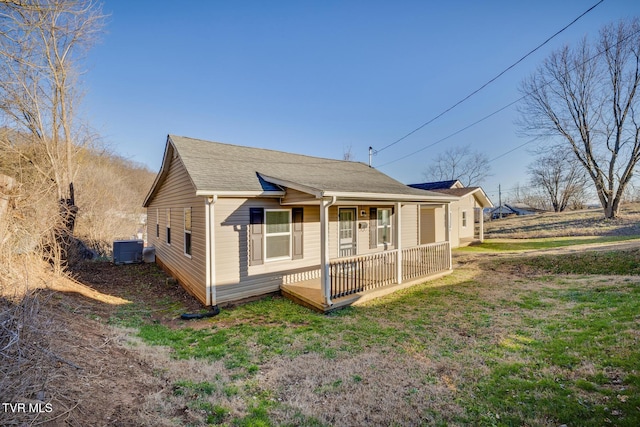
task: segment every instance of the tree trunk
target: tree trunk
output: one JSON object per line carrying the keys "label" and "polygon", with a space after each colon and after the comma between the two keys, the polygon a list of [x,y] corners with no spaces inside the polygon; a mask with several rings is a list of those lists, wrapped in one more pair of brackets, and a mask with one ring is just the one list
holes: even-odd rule
{"label": "tree trunk", "polygon": [[603,204],[604,208],[604,214],[606,219],[615,219],[618,217],[620,204],[618,203],[620,202],[619,198],[615,198],[614,200],[608,200]]}
{"label": "tree trunk", "polygon": [[60,199],[60,217],[61,219],[55,233],[57,249],[60,249],[60,261],[68,261],[71,255],[70,251],[75,240],[73,236],[78,208],[75,204],[75,201],[73,183],[69,184],[69,190],[70,198],[66,199]]}
{"label": "tree trunk", "polygon": [[13,188],[15,183],[14,179],[8,176],[4,175],[0,175],[0,245],[7,239],[9,235],[9,231],[7,225],[7,220],[5,220],[9,206],[10,193]]}

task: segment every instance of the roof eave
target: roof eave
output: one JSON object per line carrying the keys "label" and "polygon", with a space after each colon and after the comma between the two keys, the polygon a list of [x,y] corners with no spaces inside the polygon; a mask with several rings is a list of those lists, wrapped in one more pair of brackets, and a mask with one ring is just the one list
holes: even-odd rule
{"label": "roof eave", "polygon": [[285,196],[286,192],[281,190],[275,191],[226,191],[204,190],[196,190],[196,196],[201,197],[215,196],[224,197],[229,197],[231,198],[236,197],[272,197],[277,198]]}

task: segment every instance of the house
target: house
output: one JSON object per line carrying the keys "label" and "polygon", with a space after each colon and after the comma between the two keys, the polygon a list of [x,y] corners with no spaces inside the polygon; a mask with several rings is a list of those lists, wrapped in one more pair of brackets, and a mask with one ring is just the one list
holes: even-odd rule
{"label": "house", "polygon": [[491,219],[498,219],[514,215],[520,216],[529,215],[533,215],[545,212],[539,209],[533,208],[527,205],[523,204],[506,204],[506,203],[489,211]]}
{"label": "house", "polygon": [[[449,180],[447,181],[431,182],[409,185],[410,187],[458,197],[459,200],[452,202],[450,208],[451,242],[453,247],[463,246],[472,242],[484,240],[484,219],[483,210],[494,206],[481,187],[466,187],[458,180]],[[426,243],[438,238],[433,236],[438,230],[428,232],[423,229],[424,235],[421,239],[421,243]],[[428,210],[421,211],[423,215],[435,215],[441,219],[444,215],[444,209],[437,209],[432,211]]]}
{"label": "house", "polygon": [[148,244],[155,247],[157,262],[202,303],[212,306],[279,291],[294,300],[322,311],[358,302],[383,291],[409,285],[433,275],[449,273],[451,269],[450,234],[446,227],[438,232],[435,240],[428,244],[420,244],[421,227],[433,228],[435,215],[420,215],[423,210],[448,209],[450,203],[459,199],[455,196],[411,188],[362,163],[320,158],[264,149],[239,146],[168,135],[161,169],[143,203],[147,210]]}

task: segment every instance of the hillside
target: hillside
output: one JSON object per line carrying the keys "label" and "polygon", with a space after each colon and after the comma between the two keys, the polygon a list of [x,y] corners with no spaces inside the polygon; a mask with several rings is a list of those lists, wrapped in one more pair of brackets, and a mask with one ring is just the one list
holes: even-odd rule
{"label": "hillside", "polygon": [[525,216],[514,216],[507,218],[485,222],[485,238],[489,239],[500,238],[533,238],[575,236],[640,236],[640,203],[623,204],[619,218],[614,220],[604,220],[601,209],[593,209],[555,213],[551,212],[537,215]]}
{"label": "hillside", "polygon": [[87,151],[81,161],[81,167],[76,180],[76,203],[79,208],[75,234],[101,255],[109,257],[113,240],[137,238],[146,231],[146,211],[142,206],[145,197],[156,175],[144,166],[107,152]]}

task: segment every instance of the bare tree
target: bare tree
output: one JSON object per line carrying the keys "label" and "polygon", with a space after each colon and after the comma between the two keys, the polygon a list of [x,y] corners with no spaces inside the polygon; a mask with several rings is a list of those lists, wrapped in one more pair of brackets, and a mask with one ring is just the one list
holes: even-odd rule
{"label": "bare tree", "polygon": [[[22,152],[22,156],[33,164],[39,172],[55,184],[58,199],[66,199],[72,196],[72,182],[77,170],[76,155],[91,139],[84,126],[77,121],[76,106],[81,96],[78,90],[79,59],[95,42],[97,33],[102,29],[104,18],[99,5],[90,0],[0,0],[0,109],[5,125],[28,136],[37,148],[30,154]],[[4,141],[2,149],[7,150],[15,149],[11,141]]]}
{"label": "bare tree", "polygon": [[94,43],[104,21],[100,6],[91,0],[0,0],[0,119],[6,130],[0,137],[0,154],[7,157],[17,157],[21,166],[16,172],[35,172],[34,181],[42,183],[37,192],[57,204],[59,215],[50,215],[57,208],[41,203],[38,207],[48,206],[41,214],[49,223],[37,228],[46,234],[39,234],[34,230],[31,239],[42,242],[45,255],[60,272],[72,243],[77,209],[75,205],[73,181],[79,169],[78,162],[79,154],[92,140],[87,126],[80,122],[76,108],[81,98],[79,89],[80,61],[85,53]]}
{"label": "bare tree", "polygon": [[460,180],[463,185],[468,186],[475,186],[480,185],[483,180],[490,175],[490,168],[488,158],[482,153],[478,151],[472,151],[469,145],[462,147],[456,147],[447,149],[444,153],[439,154],[427,168],[423,175],[428,180],[432,181],[455,180]]}
{"label": "bare tree", "polygon": [[555,212],[561,212],[569,207],[581,205],[584,199],[587,180],[586,173],[583,168],[577,161],[571,152],[559,149],[556,149],[551,151],[547,151],[536,159],[533,163],[529,165],[528,170],[531,180],[531,185],[540,189],[547,197],[552,207]]}
{"label": "bare tree", "polygon": [[574,153],[576,159],[587,173],[594,185],[606,218],[615,218],[618,214],[622,198],[640,158],[640,127],[638,87],[640,83],[640,25],[637,19],[603,27],[597,41],[591,44],[586,38],[574,48],[566,47],[551,54],[534,74],[522,83],[521,90],[526,96],[521,112],[522,120],[521,126],[526,134],[540,137],[557,138]]}

